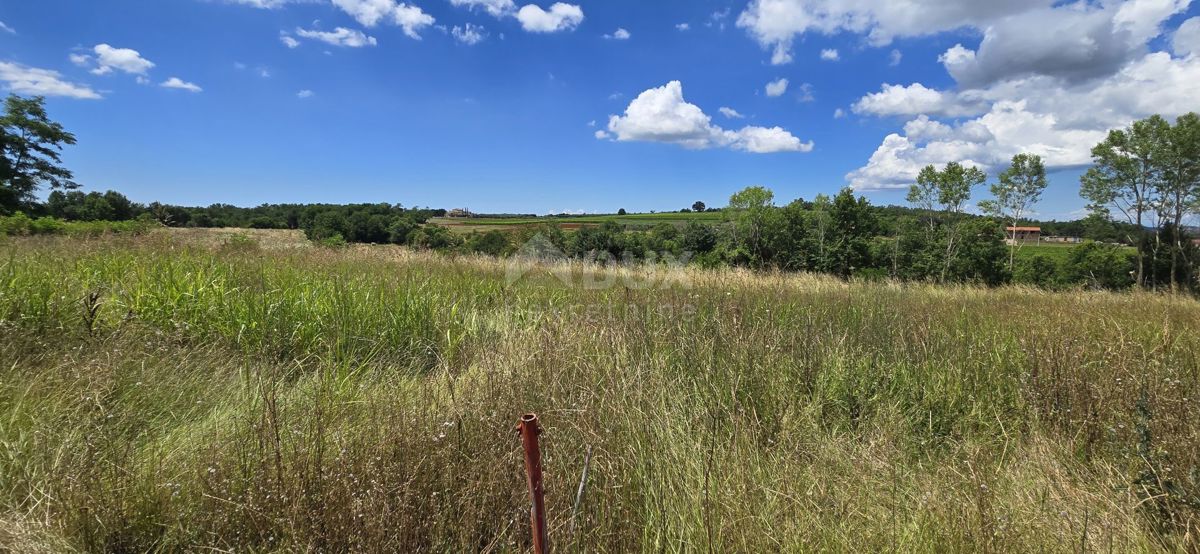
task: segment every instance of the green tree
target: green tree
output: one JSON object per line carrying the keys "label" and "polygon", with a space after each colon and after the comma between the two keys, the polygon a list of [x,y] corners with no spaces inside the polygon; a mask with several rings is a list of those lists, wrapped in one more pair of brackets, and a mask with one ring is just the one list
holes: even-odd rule
{"label": "green tree", "polygon": [[980,207],[984,212],[997,218],[1014,228],[1010,236],[1009,253],[1009,270],[1013,269],[1015,261],[1015,253],[1018,247],[1015,228],[1029,209],[1038,202],[1047,185],[1046,172],[1041,156],[1022,153],[1013,157],[1010,166],[998,176],[998,181],[989,187],[994,199],[980,202]]}
{"label": "green tree", "polygon": [[[945,238],[940,281],[946,280],[954,263],[960,247],[961,215],[973,189],[986,181],[986,174],[977,167],[967,167],[957,162],[950,162],[940,171],[930,164],[922,169],[918,175],[917,182],[910,187],[906,200],[929,213],[928,228],[931,234],[937,231],[937,221],[933,212],[935,207],[939,208],[943,215],[941,226]],[[933,238],[929,237],[926,242],[933,242]]]}
{"label": "green tree", "polygon": [[617,215],[626,215],[627,213],[625,209],[624,208],[620,208],[617,213]]}
{"label": "green tree", "polygon": [[736,248],[751,266],[763,268],[769,261],[769,235],[772,230],[774,208],[773,204],[774,194],[769,189],[759,186],[750,186],[730,196],[728,217],[733,221]]}
{"label": "green tree", "polygon": [[11,94],[5,101],[4,115],[0,117],[0,213],[11,212],[34,201],[34,195],[40,187],[48,186],[52,189],[73,189],[79,186],[72,181],[73,174],[61,165],[60,153],[63,145],[73,145],[76,141],[75,136],[64,130],[61,124],[51,121],[46,113],[43,97],[24,98]]}
{"label": "green tree", "polygon": [[830,224],[833,237],[832,246],[827,257],[825,270],[842,277],[848,277],[871,266],[870,248],[872,238],[877,234],[878,224],[874,213],[865,197],[855,197],[853,190],[847,186],[833,200],[829,213]]}
{"label": "green tree", "polygon": [[1094,165],[1081,178],[1081,196],[1088,201],[1088,207],[1091,211],[1111,216],[1112,209],[1121,212],[1132,225],[1135,235],[1126,237],[1128,243],[1138,246],[1135,286],[1145,286],[1145,263],[1146,255],[1141,237],[1145,230],[1146,216],[1153,214],[1152,194],[1160,185],[1163,150],[1161,144],[1171,126],[1158,115],[1136,122],[1127,129],[1110,131],[1105,140],[1095,146],[1091,152]]}
{"label": "green tree", "polygon": [[472,234],[467,241],[467,248],[473,252],[497,257],[503,255],[509,250],[510,246],[509,240],[506,233],[496,230],[492,230],[481,234]]}
{"label": "green tree", "polygon": [[1174,125],[1166,131],[1160,159],[1163,171],[1162,177],[1158,182],[1159,188],[1157,196],[1162,219],[1171,229],[1170,286],[1176,292],[1181,281],[1180,266],[1186,260],[1184,234],[1180,232],[1185,217],[1190,213],[1200,211],[1200,116],[1193,112],[1179,117]]}
{"label": "green tree", "polygon": [[1042,254],[1035,254],[1018,261],[1013,270],[1013,281],[1017,283],[1032,285],[1044,288],[1052,288],[1057,282],[1059,270],[1058,265],[1053,258]]}
{"label": "green tree", "polygon": [[706,208],[706,204],[702,201],[697,201],[693,203],[691,209],[695,212],[704,212]]}
{"label": "green tree", "polygon": [[1063,264],[1062,270],[1065,281],[1074,284],[1083,284],[1092,288],[1118,290],[1134,284],[1131,276],[1135,273],[1132,266],[1131,256],[1124,252],[1124,247],[1116,245],[1090,242],[1071,248],[1067,258]]}
{"label": "green tree", "polygon": [[718,238],[717,233],[711,225],[696,221],[689,221],[685,226],[682,233],[681,244],[684,251],[696,254],[702,254],[710,252],[717,246]]}

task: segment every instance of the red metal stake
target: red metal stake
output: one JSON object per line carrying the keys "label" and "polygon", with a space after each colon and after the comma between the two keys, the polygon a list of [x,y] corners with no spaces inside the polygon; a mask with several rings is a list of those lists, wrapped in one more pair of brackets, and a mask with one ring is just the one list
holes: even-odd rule
{"label": "red metal stake", "polygon": [[531,512],[531,522],[534,554],[545,554],[547,550],[546,525],[541,459],[538,438],[541,431],[537,414],[530,413],[522,416],[517,426],[517,430],[520,434],[525,455],[525,462],[529,492],[532,505]]}

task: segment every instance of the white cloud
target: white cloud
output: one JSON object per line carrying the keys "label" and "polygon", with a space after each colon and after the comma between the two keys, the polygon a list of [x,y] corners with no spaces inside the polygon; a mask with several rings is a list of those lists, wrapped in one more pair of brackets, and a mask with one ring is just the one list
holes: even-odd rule
{"label": "white cloud", "polygon": [[0,21],[0,31],[11,34],[17,34],[13,28],[6,24],[2,21]]}
{"label": "white cloud", "polygon": [[367,35],[357,30],[353,30],[342,27],[338,27],[333,31],[306,30],[308,29],[297,28],[295,32],[300,37],[323,42],[331,45],[356,48],[368,46],[374,46],[378,43],[375,38]]}
{"label": "white cloud", "polygon": [[614,33],[610,34],[605,34],[604,38],[608,39],[621,40],[627,40],[632,36],[626,29],[622,28],[618,28]]}
{"label": "white cloud", "polygon": [[1161,21],[1186,8],[1188,0],[1129,0],[1098,6],[1081,3],[1033,9],[1004,18],[986,27],[979,49],[972,51],[957,44],[939,58],[961,87],[982,87],[1000,81],[1034,75],[1047,75],[1078,82],[1112,75],[1127,63],[1144,55],[1146,42],[1159,34]]}
{"label": "white cloud", "polygon": [[418,40],[421,38],[418,33],[423,28],[433,24],[435,20],[432,16],[424,13],[419,7],[407,5],[402,3],[398,5],[393,15],[394,22],[402,28],[404,33],[411,38]]}
{"label": "white cloud", "polygon": [[75,65],[82,67],[86,67],[91,64],[91,56],[85,54],[73,53],[68,56],[69,61]]}
{"label": "white cloud", "polygon": [[787,78],[780,78],[765,85],[765,93],[770,97],[777,97],[783,95],[787,90],[789,82]]}
{"label": "white cloud", "polygon": [[841,108],[837,108],[834,112],[833,116],[835,119],[839,119],[844,118],[846,114],[844,110]]}
{"label": "white cloud", "polygon": [[1200,81],[1200,57],[1174,58],[1164,52],[1149,53],[1124,67],[1110,78],[1074,83],[1069,80],[1038,76],[1006,82],[972,93],[989,106],[979,117],[959,122],[943,123],[924,115],[906,123],[903,133],[889,134],[865,166],[846,176],[852,186],[861,189],[899,187],[909,184],[923,165],[966,160],[986,169],[997,169],[1016,153],[1029,152],[1041,155],[1050,169],[1084,165],[1090,161],[1090,148],[1103,139],[1109,129],[1124,126],[1135,120],[1156,114],[1171,118],[1195,109],[1194,94],[1195,83]]}
{"label": "white cloud", "polygon": [[676,25],[675,26],[676,29],[680,31],[686,31],[690,29],[690,24],[685,22],[686,23],[680,23]]}
{"label": "white cloud", "polygon": [[398,3],[393,0],[332,0],[334,5],[353,17],[357,21],[368,28],[377,26],[380,22],[387,22],[401,27],[406,35],[414,39],[420,40],[419,31],[435,23],[435,18],[423,12],[420,7],[402,2]]}
{"label": "white cloud", "polygon": [[770,63],[773,65],[782,65],[790,63],[793,59],[790,48],[784,48],[778,45],[773,52]]}
{"label": "white cloud", "polygon": [[1172,48],[1175,53],[1180,56],[1184,56],[1200,54],[1200,16],[1185,20],[1172,35]]}
{"label": "white cloud", "polygon": [[811,102],[815,100],[813,84],[808,83],[804,83],[799,86],[799,93],[796,98],[800,102]]}
{"label": "white cloud", "polygon": [[514,14],[516,10],[513,0],[450,0],[452,5],[460,7],[466,7],[472,9],[477,8],[481,8],[485,10],[490,14],[497,17]]}
{"label": "white cloud", "polygon": [[452,36],[459,42],[470,45],[474,45],[483,41],[486,37],[486,33],[483,27],[470,23],[466,23],[465,26],[454,26],[451,31]]}
{"label": "white cloud", "polygon": [[[518,9],[513,0],[450,0],[451,5],[473,9],[480,8],[496,18],[515,17],[526,32],[549,33],[574,30],[584,20],[584,13],[580,6],[557,1],[546,10],[535,4],[528,4]],[[629,38],[629,32],[623,29],[619,29],[612,34],[605,34],[605,38],[624,40]],[[376,2],[383,2],[392,0],[334,0],[346,2],[350,1],[357,2],[367,1]]]}
{"label": "white cloud", "polygon": [[25,66],[17,63],[0,61],[0,79],[10,91],[19,94],[66,97],[80,99],[100,99],[101,95],[86,85],[73,83],[63,80],[61,74],[56,71]]}
{"label": "white cloud", "polygon": [[745,117],[745,116],[734,109],[727,107],[720,107],[718,110],[721,114],[727,118],[732,119],[741,119]]}
{"label": "white cloud", "polygon": [[892,49],[889,55],[889,66],[896,66],[900,64],[902,60],[903,56],[902,52],[897,49]]}
{"label": "white cloud", "polygon": [[292,49],[296,48],[300,46],[300,42],[296,39],[290,36],[285,33],[281,33],[280,40],[287,48]]}
{"label": "white cloud", "polygon": [[104,75],[110,73],[115,69],[126,73],[138,75],[145,75],[147,71],[156,65],[142,57],[138,51],[126,48],[115,48],[107,44],[99,44],[92,49],[95,54],[94,59],[97,65],[91,72],[97,75]]}
{"label": "white cloud", "polygon": [[867,94],[855,103],[852,108],[855,113],[882,116],[892,116],[901,115],[908,116],[921,114],[940,115],[953,117],[978,114],[985,110],[985,106],[962,99],[957,94],[928,88],[920,83],[914,83],[908,86],[885,84],[879,92]]}
{"label": "white cloud", "polygon": [[161,87],[184,90],[194,93],[202,92],[203,89],[194,83],[184,81],[177,77],[172,77],[160,84]]}
{"label": "white cloud", "polygon": [[646,90],[630,103],[622,116],[614,115],[609,118],[608,131],[617,141],[644,141],[676,144],[692,149],[701,149],[723,147],[754,153],[795,152],[807,152],[813,149],[812,141],[806,143],[779,127],[770,128],[747,126],[737,131],[727,130],[712,124],[711,119],[699,107],[684,101],[681,82],[672,81],[663,86]]}
{"label": "white cloud", "polygon": [[823,49],[820,54],[820,59],[826,61],[837,61],[840,59],[840,55],[837,49]]}
{"label": "white cloud", "polygon": [[923,36],[965,27],[981,28],[1004,16],[1021,13],[1035,7],[1052,5],[1055,0],[962,0],[941,2],[926,0],[753,0],[738,17],[737,25],[745,29],[765,48],[772,50],[772,63],[784,63],[791,58],[791,48],[795,38],[810,32],[832,35],[843,32],[864,34],[871,45],[880,46],[890,44],[893,38]]}
{"label": "white cloud", "polygon": [[573,30],[584,20],[583,10],[578,6],[561,2],[557,2],[551,6],[549,11],[544,10],[537,5],[531,4],[523,6],[516,15],[524,30],[531,32],[548,33]]}
{"label": "white cloud", "polygon": [[596,130],[594,133],[594,137],[599,140],[606,140],[611,138],[611,135],[607,132],[603,130]]}
{"label": "white cloud", "polygon": [[780,127],[767,128],[752,126],[747,126],[737,132],[737,138],[733,144],[734,149],[755,153],[796,152],[810,152],[814,146],[812,142],[802,143],[799,139]]}
{"label": "white cloud", "polygon": [[298,92],[296,96],[300,99],[307,99],[312,97],[316,94],[312,91],[307,89],[305,89]]}
{"label": "white cloud", "polygon": [[332,0],[333,4],[348,14],[361,24],[367,27],[374,27],[382,20],[389,18],[398,5],[392,0]]}

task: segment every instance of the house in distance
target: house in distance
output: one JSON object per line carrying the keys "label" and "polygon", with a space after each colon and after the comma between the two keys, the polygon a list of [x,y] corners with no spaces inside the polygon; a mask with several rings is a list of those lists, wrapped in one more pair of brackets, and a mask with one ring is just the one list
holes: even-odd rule
{"label": "house in distance", "polygon": [[1036,244],[1040,242],[1041,236],[1041,227],[1014,226],[1006,227],[1007,237],[1006,241],[1010,244]]}

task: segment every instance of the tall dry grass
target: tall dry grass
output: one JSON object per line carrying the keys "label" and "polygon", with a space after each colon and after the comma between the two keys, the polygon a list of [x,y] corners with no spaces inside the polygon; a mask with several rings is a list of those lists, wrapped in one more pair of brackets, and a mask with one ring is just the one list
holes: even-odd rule
{"label": "tall dry grass", "polygon": [[[394,248],[280,249],[242,244],[202,245],[159,235],[132,240],[19,239],[0,244],[0,544],[16,551],[521,551],[529,548],[527,500],[514,424],[519,413],[536,410],[542,419],[551,544],[559,551],[1196,551],[1200,537],[1200,303],[1179,297],[844,282],[808,275],[531,265],[516,282],[504,262],[481,258],[446,258]],[[594,452],[582,508],[573,514],[574,494],[589,446]]]}

